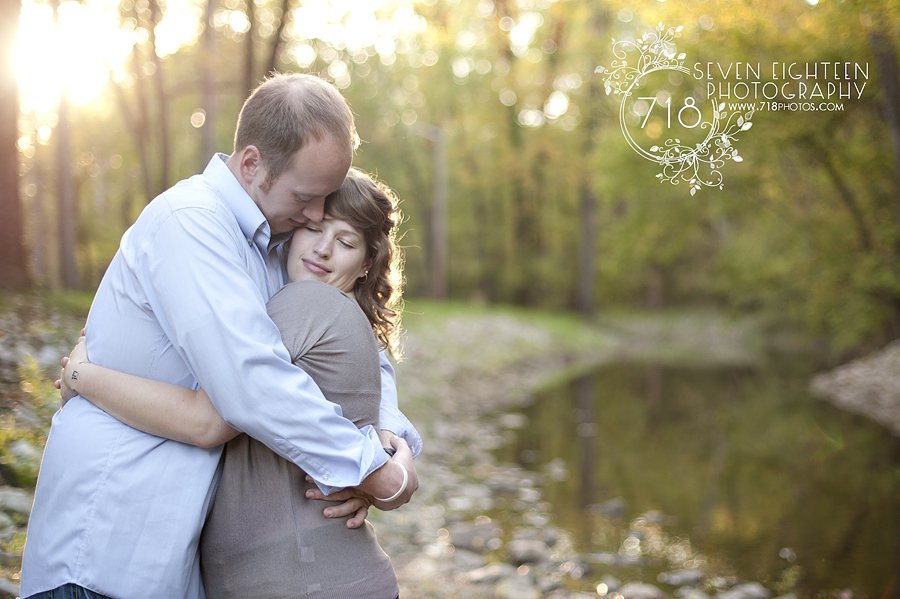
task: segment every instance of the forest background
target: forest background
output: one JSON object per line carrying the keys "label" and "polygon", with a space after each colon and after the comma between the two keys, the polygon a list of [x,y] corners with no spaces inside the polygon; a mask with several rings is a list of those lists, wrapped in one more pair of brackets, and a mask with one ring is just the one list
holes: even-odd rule
{"label": "forest background", "polygon": [[[249,91],[272,70],[312,72],[334,82],[351,102],[363,142],[355,163],[391,184],[403,202],[408,295],[581,311],[590,314],[616,307],[710,306],[765,316],[774,327],[799,330],[843,358],[878,347],[900,335],[900,95],[897,60],[900,4],[886,0],[640,0],[385,0],[366,2],[307,0],[4,0],[0,6],[0,286],[94,290],[125,231],[146,203],[176,181],[200,171],[215,151],[229,152],[236,114]],[[724,185],[688,194],[691,184],[660,182],[655,165],[639,157],[622,136],[616,94],[606,94],[599,66],[613,63],[612,40],[640,39],[659,25],[683,28],[674,43],[689,63],[849,63],[867,65],[865,92],[834,111],[791,110],[757,111],[739,141],[742,162],[727,162]]]}

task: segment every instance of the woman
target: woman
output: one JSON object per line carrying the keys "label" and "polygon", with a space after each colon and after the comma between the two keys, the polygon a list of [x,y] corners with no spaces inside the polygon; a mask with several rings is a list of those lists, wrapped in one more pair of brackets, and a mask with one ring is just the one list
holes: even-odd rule
{"label": "woman", "polygon": [[[86,348],[79,342],[69,361],[62,379],[68,387],[127,424],[156,435],[199,446],[213,446],[227,441],[218,490],[200,541],[204,585],[208,597],[306,597],[320,599],[363,597],[390,599],[398,596],[398,586],[390,561],[377,542],[371,524],[359,528],[322,516],[326,502],[306,498],[316,492],[302,471],[247,435],[240,435],[222,420],[203,391],[195,391],[104,369],[86,361]],[[341,406],[344,415],[358,425],[377,424],[380,390],[379,345],[398,358],[402,253],[395,243],[399,213],[392,191],[360,171],[351,169],[341,188],[326,199],[324,221],[308,224],[294,233],[286,260],[290,282],[267,305],[294,361],[314,379],[326,397]],[[376,505],[388,505],[403,493],[407,478],[404,471],[403,485],[393,497],[373,499]]]}

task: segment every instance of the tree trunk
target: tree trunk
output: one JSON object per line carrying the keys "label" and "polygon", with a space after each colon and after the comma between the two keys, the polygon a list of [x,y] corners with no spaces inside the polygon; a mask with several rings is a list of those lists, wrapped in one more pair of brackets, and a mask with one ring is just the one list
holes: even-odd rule
{"label": "tree trunk", "polygon": [[[117,102],[127,128],[132,138],[139,161],[141,180],[145,203],[150,201],[156,196],[156,190],[152,182],[152,174],[148,150],[151,146],[149,135],[148,114],[149,108],[147,104],[140,48],[136,45],[132,50],[131,57],[132,74],[134,79],[134,100],[129,100],[120,86],[115,84],[113,86]],[[130,226],[132,220],[131,213],[132,198],[126,195],[122,205],[122,223],[125,227]],[[132,3],[132,11],[131,15],[136,21],[140,18],[138,12]]]}
{"label": "tree trunk", "polygon": [[201,127],[201,145],[200,168],[202,169],[205,164],[216,151],[216,127],[218,108],[214,77],[214,67],[216,51],[216,41],[213,26],[213,18],[215,7],[215,0],[207,0],[204,29],[201,37],[200,68],[201,93],[203,109],[205,113],[203,125]]}
{"label": "tree trunk", "polygon": [[436,126],[433,130],[433,203],[430,223],[431,227],[432,255],[433,260],[431,266],[431,297],[438,299],[446,299],[448,290],[447,261],[448,250],[447,233],[447,167],[446,142],[444,132]]}
{"label": "tree trunk", "polygon": [[18,132],[18,97],[17,84],[11,60],[12,44],[18,24],[21,5],[20,0],[8,0],[0,4],[0,214],[0,289],[20,289],[29,285],[24,244],[22,207],[19,189],[19,167],[17,146]]}
{"label": "tree trunk", "polygon": [[168,119],[168,98],[165,88],[163,73],[163,63],[156,50],[156,43],[155,30],[162,18],[162,10],[158,0],[150,0],[151,23],[148,28],[150,47],[150,55],[154,65],[153,82],[157,105],[158,122],[156,126],[159,136],[159,146],[158,151],[160,171],[158,185],[154,192],[154,196],[170,186],[171,182],[170,169],[170,158],[172,154],[170,149]]}
{"label": "tree trunk", "polygon": [[[876,67],[884,92],[884,113],[890,136],[893,151],[895,192],[894,197],[894,215],[896,231],[892,258],[894,271],[897,272],[897,263],[900,259],[900,79],[895,51],[890,40],[880,28],[870,35],[870,43],[872,47]],[[891,336],[896,337],[900,334],[900,295],[895,293],[892,302]],[[900,587],[895,594],[900,596]]]}
{"label": "tree trunk", "polygon": [[[575,303],[577,310],[584,314],[593,313],[595,301],[594,294],[597,266],[597,243],[598,235],[597,208],[598,200],[592,186],[592,158],[594,154],[596,133],[599,126],[596,114],[597,106],[601,97],[599,76],[595,75],[589,79],[587,103],[588,108],[583,131],[584,138],[582,152],[585,162],[581,169],[580,197],[579,202],[580,230],[578,250],[579,260],[578,280]],[[592,20],[593,37],[598,40],[603,39],[608,28],[608,16],[604,8],[596,8]]]}
{"label": "tree trunk", "polygon": [[580,223],[578,254],[578,276],[576,294],[576,309],[583,314],[591,314],[594,309],[594,291],[596,279],[596,254],[597,224],[596,220],[597,206],[597,200],[588,180],[587,173],[581,184],[579,205]]}
{"label": "tree trunk", "polygon": [[[77,224],[76,195],[74,176],[72,171],[73,161],[72,157],[70,107],[67,92],[62,89],[59,102],[56,131],[56,141],[57,219],[59,242],[59,262],[61,281],[64,288],[77,289],[80,283],[77,262],[77,240],[76,236]],[[58,24],[59,14],[59,0],[54,0],[53,5],[54,22]]]}
{"label": "tree trunk", "polygon": [[59,262],[62,286],[69,289],[77,289],[80,283],[76,258],[77,252],[76,230],[77,226],[77,216],[74,177],[72,171],[72,160],[69,105],[65,91],[61,95],[58,110],[58,122],[56,130],[57,207],[59,246]]}
{"label": "tree trunk", "polygon": [[281,9],[281,16],[276,30],[273,35],[273,39],[266,71],[266,76],[270,75],[278,70],[279,57],[283,44],[284,31],[290,18],[291,0],[282,0]]}
{"label": "tree trunk", "polygon": [[246,35],[244,53],[244,95],[245,97],[256,87],[257,79],[255,72],[255,48],[254,41],[256,28],[255,7],[255,0],[246,0],[246,14],[249,24],[249,28]]}
{"label": "tree trunk", "polygon": [[835,163],[826,144],[821,143],[816,136],[811,135],[807,138],[813,154],[822,165],[832,182],[839,198],[850,214],[856,230],[860,248],[865,253],[870,253],[873,248],[872,235],[866,222],[863,210],[852,190],[852,186],[846,182]]}
{"label": "tree trunk", "polygon": [[[885,120],[888,126],[893,152],[895,181],[900,193],[900,78],[898,65],[893,47],[890,41],[880,29],[870,35],[870,42],[875,60],[875,64],[884,92],[884,110]],[[900,226],[900,203],[898,203],[897,215]]]}

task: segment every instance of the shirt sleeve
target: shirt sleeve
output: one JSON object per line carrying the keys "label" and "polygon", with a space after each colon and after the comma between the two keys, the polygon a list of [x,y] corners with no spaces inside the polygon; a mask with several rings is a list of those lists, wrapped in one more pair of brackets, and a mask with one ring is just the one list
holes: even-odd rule
{"label": "shirt sleeve", "polygon": [[135,270],[145,289],[151,309],[175,350],[187,364],[225,421],[263,443],[276,453],[304,469],[327,494],[336,488],[355,486],[387,461],[373,427],[358,429],[341,415],[339,407],[327,401],[309,376],[291,363],[277,328],[266,313],[265,298],[251,275],[248,260],[260,260],[259,271],[265,273],[264,259],[258,252],[238,246],[249,242],[223,223],[214,210],[194,207],[173,211],[151,234],[143,236],[141,246],[135,251]]}
{"label": "shirt sleeve", "polygon": [[412,423],[399,409],[395,371],[389,359],[385,350],[380,350],[381,380],[380,428],[391,431],[405,440],[410,447],[415,458],[421,453],[423,446],[423,441],[420,435]]}

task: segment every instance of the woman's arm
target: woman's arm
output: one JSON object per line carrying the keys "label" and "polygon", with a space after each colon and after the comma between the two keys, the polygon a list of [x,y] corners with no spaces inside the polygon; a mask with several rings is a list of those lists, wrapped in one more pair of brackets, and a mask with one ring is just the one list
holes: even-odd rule
{"label": "woman's arm", "polygon": [[123,373],[93,364],[88,361],[85,341],[82,337],[71,353],[63,371],[60,383],[64,402],[67,395],[66,388],[80,395],[125,424],[154,435],[205,448],[217,446],[235,437],[239,432],[227,425],[214,408],[205,392]]}

